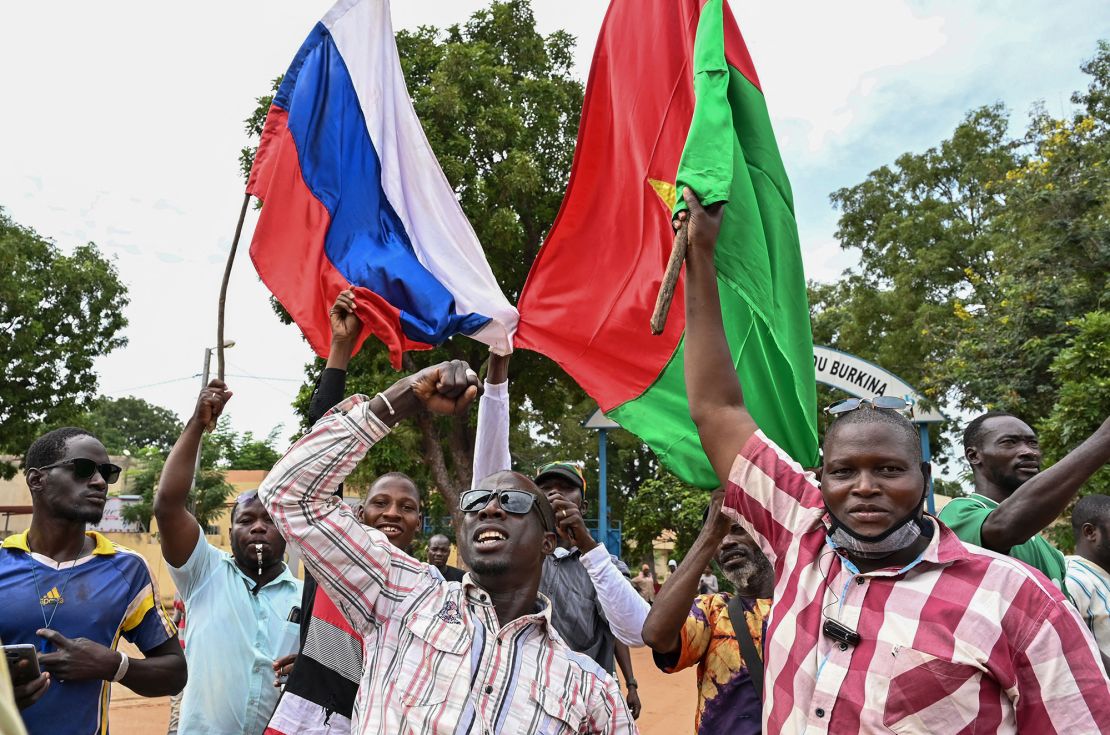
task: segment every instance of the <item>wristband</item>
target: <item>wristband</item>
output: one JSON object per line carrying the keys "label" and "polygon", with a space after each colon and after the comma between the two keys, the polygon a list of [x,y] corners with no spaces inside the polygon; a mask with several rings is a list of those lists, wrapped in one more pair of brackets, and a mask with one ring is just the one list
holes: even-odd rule
{"label": "wristband", "polygon": [[395,411],[393,407],[390,402],[382,392],[380,392],[375,395],[383,401],[390,415],[393,416],[395,415]]}
{"label": "wristband", "polygon": [[121,657],[120,664],[112,680],[114,682],[120,682],[127,673],[129,665],[129,657],[121,651],[117,651]]}
{"label": "wristband", "polygon": [[626,680],[625,685],[626,689],[630,689],[634,688],[638,689],[638,685],[637,681],[633,678]]}

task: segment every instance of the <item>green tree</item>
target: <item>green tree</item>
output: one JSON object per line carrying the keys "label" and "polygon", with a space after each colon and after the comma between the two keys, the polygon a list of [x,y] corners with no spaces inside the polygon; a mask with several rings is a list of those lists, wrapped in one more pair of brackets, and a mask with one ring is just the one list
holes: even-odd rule
{"label": "green tree", "polygon": [[[1044,438],[1042,446],[1047,463],[1055,462],[1093,433],[1110,412],[1110,311],[1097,311],[1075,320],[1070,326],[1076,331],[1070,344],[1055,357],[1050,369],[1059,386],[1057,400],[1048,416],[1037,425],[1038,432]],[[1080,491],[1079,496],[1094,494],[1110,495],[1110,467],[1103,467],[1090,478]],[[1074,538],[1070,523],[1060,523],[1051,528],[1056,543],[1063,549],[1074,549]]]}
{"label": "green tree", "polygon": [[[835,284],[810,284],[815,341],[866,357],[901,375],[944,409],[1006,409],[1061,436],[1076,436],[1082,424],[1066,426],[1067,416],[1045,424],[1062,399],[1065,384],[1056,359],[1077,346],[1082,323],[1095,323],[1108,307],[1110,263],[1110,105],[1110,45],[1102,41],[1094,58],[1083,67],[1091,79],[1089,89],[1072,97],[1077,107],[1072,116],[1058,120],[1037,108],[1024,135],[1011,137],[1008,113],[998,105],[972,111],[949,139],[921,154],[907,154],[869,174],[865,182],[834,192],[832,202],[842,210],[838,231],[843,247],[859,251],[862,261]],[[1100,397],[1091,410],[1104,418],[1110,411],[1110,403]]]}
{"label": "green tree", "polygon": [[89,408],[75,423],[92,432],[105,446],[110,454],[122,454],[125,450],[132,451],[153,447],[164,453],[170,450],[182,431],[183,425],[175,413],[163,407],[152,404],[142,399],[131,396],[116,399],[100,396],[91,402]]}
{"label": "green tree", "polygon": [[[508,0],[477,12],[465,23],[442,29],[427,27],[397,33],[397,43],[410,94],[427,137],[476,232],[498,280],[510,300],[516,300],[544,236],[557,213],[570,169],[583,95],[582,84],[572,76],[574,38],[560,30],[545,37],[538,33],[528,0]],[[355,490],[364,489],[369,479],[385,471],[406,471],[424,487],[434,487],[444,494],[448,508],[456,508],[458,491],[470,484],[474,412],[469,417],[441,418],[424,415],[395,431],[369,455],[347,483]],[[535,446],[551,448],[546,438],[560,437],[562,421],[586,401],[583,393],[557,366],[535,353],[517,353],[512,364],[514,450],[526,464],[541,453]],[[370,342],[350,364],[346,392],[376,393],[397,378],[380,346]],[[486,361],[486,348],[473,340],[457,338],[432,351],[405,355],[407,372],[447,359],[464,359],[476,367]],[[306,418],[313,384],[324,363],[318,359],[306,367],[306,382],[295,405]],[[248,134],[259,135],[271,96],[264,96],[247,122]],[[582,431],[583,446],[558,441],[560,456],[584,451],[589,438]],[[240,160],[247,172],[254,152],[245,150]]]}
{"label": "green tree", "polygon": [[[153,512],[153,500],[167,455],[155,447],[148,447],[135,454],[135,469],[131,470],[131,486],[134,493],[140,496],[139,501],[125,505],[121,513],[126,521],[139,524],[145,531],[149,531]],[[216,530],[211,527],[219,517],[233,488],[226,480],[226,471],[204,464],[202,451],[202,465],[195,490],[190,494],[194,504],[194,514],[201,526],[208,530]]]}
{"label": "green tree", "polygon": [[[21,455],[44,426],[58,425],[76,418],[96,392],[98,383],[93,360],[127,343],[122,333],[127,321],[122,312],[129,299],[114,265],[102,256],[93,242],[75,248],[67,256],[53,242],[14,222],[0,207],[0,262],[5,263],[0,273],[0,362],[6,367],[0,386],[0,452]],[[10,478],[15,472],[14,465],[0,461],[0,476]]]}
{"label": "green tree", "polygon": [[643,481],[637,493],[628,500],[625,516],[624,533],[626,544],[634,548],[635,560],[652,562],[652,544],[665,528],[675,533],[675,558],[681,558],[687,552],[702,529],[704,514],[711,498],[704,490],[682,482],[668,473],[663,472],[658,475]]}

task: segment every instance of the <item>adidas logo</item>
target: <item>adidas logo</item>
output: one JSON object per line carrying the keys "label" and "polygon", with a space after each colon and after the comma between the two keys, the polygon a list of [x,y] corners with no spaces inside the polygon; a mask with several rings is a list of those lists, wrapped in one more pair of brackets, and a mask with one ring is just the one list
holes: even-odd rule
{"label": "adidas logo", "polygon": [[57,587],[55,586],[45,595],[40,598],[40,602],[41,606],[56,605],[64,604],[64,599],[59,592]]}

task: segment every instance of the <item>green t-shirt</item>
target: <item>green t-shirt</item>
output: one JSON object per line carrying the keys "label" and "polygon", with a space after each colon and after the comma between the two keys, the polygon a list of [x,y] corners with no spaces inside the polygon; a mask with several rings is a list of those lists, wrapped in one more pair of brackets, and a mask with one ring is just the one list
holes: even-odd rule
{"label": "green t-shirt", "polygon": [[[940,512],[939,519],[956,533],[964,542],[984,547],[981,537],[982,526],[988,515],[1000,505],[996,501],[976,493],[967,496],[953,499]],[[1066,561],[1062,553],[1041,536],[1037,534],[1027,541],[1009,549],[1009,555],[1038,569],[1048,577],[1063,591],[1066,571]]]}

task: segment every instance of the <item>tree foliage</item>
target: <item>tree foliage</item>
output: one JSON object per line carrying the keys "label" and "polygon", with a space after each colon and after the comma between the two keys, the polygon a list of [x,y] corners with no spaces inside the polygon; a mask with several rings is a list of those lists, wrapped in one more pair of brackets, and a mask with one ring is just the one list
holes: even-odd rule
{"label": "tree foliage", "polygon": [[115,399],[101,396],[92,401],[87,411],[77,419],[76,423],[93,434],[103,443],[110,454],[121,454],[125,451],[135,451],[152,447],[163,453],[169,452],[182,430],[181,422],[173,411],[132,396]]}
{"label": "tree foliage", "polygon": [[[51,241],[16,223],[0,208],[0,301],[0,361],[6,368],[0,384],[0,452],[21,455],[45,426],[62,424],[78,416],[87,402],[95,396],[98,382],[93,360],[127,343],[122,333],[127,321],[122,312],[129,298],[113,264],[102,256],[93,242],[75,248],[67,255]],[[10,478],[16,469],[11,464],[0,462],[0,476]]]}
{"label": "tree foliage", "polygon": [[680,559],[690,547],[702,529],[704,513],[709,504],[710,496],[704,490],[682,482],[669,473],[661,472],[656,476],[644,480],[637,494],[630,498],[626,510],[624,527],[626,540],[635,547],[638,561],[654,562],[651,555],[652,545],[663,529],[670,529],[675,535],[675,558]]}
{"label": "tree foliage", "polygon": [[[148,447],[135,454],[136,464],[130,479],[132,492],[140,496],[140,500],[123,506],[122,517],[129,522],[138,523],[145,531],[149,531],[153,512],[153,499],[167,456],[156,447]],[[209,530],[218,519],[233,488],[226,480],[226,471],[216,468],[205,462],[202,451],[202,467],[197,479],[197,485],[190,495],[197,521],[203,527]]]}
{"label": "tree foliage", "polygon": [[[837,233],[844,248],[859,251],[861,263],[834,284],[810,284],[815,340],[873,360],[920,387],[927,398],[950,410],[1010,410],[1044,431],[1043,441],[1071,448],[1096,426],[1059,411],[1075,378],[1062,366],[1086,358],[1092,370],[1097,362],[1083,331],[1096,332],[1108,310],[1110,255],[1110,45],[1102,41],[1093,60],[1083,67],[1091,78],[1089,89],[1072,96],[1077,110],[1059,120],[1036,108],[1023,135],[1011,137],[1009,115],[999,104],[971,111],[948,140],[922,153],[908,153],[871,173],[862,183],[836,191],[831,200],[842,212]],[[1110,411],[1110,399],[1095,392],[1091,413],[1104,418]]]}

